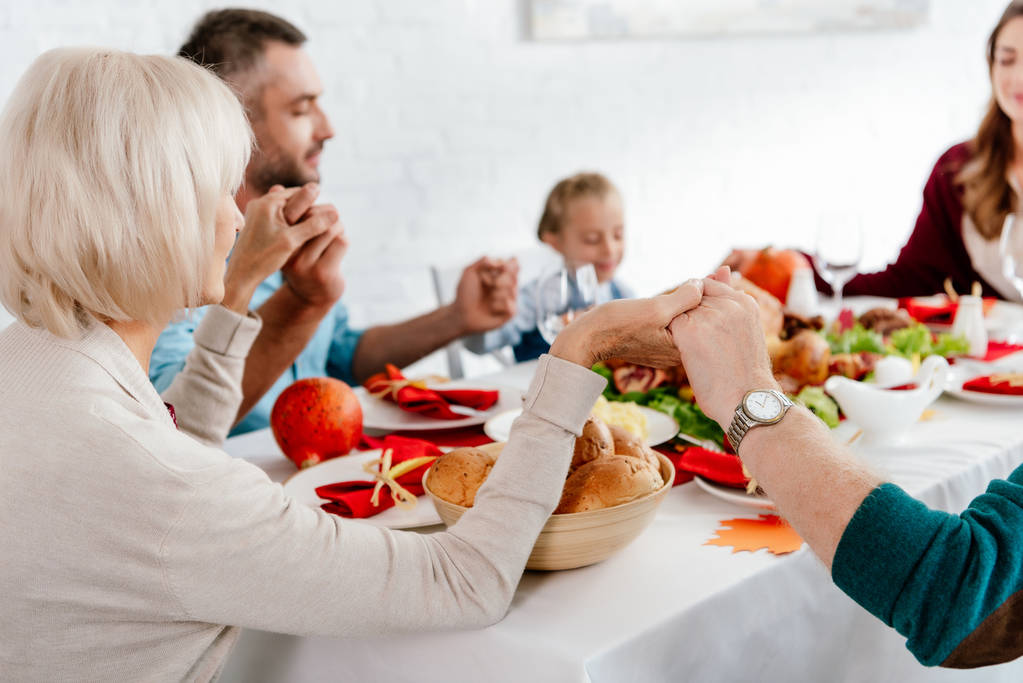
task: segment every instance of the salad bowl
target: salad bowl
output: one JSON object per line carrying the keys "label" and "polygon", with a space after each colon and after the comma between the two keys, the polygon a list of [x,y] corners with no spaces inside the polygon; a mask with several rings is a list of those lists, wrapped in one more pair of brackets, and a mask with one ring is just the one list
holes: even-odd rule
{"label": "salad bowl", "polygon": [[921,416],[926,408],[942,393],[947,380],[949,365],[943,357],[935,355],[925,358],[913,381],[915,388],[905,389],[891,389],[839,376],[830,377],[825,384],[825,391],[834,398],[847,418],[863,430],[862,442],[876,444],[897,442],[904,434]]}

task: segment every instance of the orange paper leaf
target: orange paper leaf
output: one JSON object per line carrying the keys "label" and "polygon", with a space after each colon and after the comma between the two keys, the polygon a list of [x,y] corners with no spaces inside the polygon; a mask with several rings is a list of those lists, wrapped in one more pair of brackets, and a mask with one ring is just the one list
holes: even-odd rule
{"label": "orange paper leaf", "polygon": [[741,551],[753,551],[765,548],[774,554],[779,555],[790,553],[800,548],[803,540],[786,521],[776,515],[760,514],[757,519],[740,518],[721,521],[721,527],[716,532],[717,536],[707,541],[704,545],[714,545],[733,548],[733,553]]}

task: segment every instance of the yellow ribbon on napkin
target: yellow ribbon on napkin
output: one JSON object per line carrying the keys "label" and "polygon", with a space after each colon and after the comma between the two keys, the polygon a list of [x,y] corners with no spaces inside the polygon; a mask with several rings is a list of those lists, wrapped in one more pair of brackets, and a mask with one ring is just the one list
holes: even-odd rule
{"label": "yellow ribbon on napkin", "polygon": [[362,465],[365,472],[372,475],[376,482],[370,502],[375,506],[379,506],[379,495],[384,485],[388,487],[396,507],[407,510],[415,508],[418,498],[395,480],[401,476],[437,459],[437,456],[422,456],[410,459],[395,465],[391,466],[393,452],[390,448],[383,452],[381,459],[366,462]]}

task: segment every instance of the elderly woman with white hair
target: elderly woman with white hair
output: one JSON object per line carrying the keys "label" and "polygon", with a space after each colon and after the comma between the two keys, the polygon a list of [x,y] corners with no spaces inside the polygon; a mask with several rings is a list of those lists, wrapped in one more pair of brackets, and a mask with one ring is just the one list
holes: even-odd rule
{"label": "elderly woman with white hair", "polygon": [[222,301],[204,323],[174,399],[217,425],[231,420],[237,409],[243,359],[260,323],[244,312],[252,288],[310,236],[284,224],[281,208],[290,191],[277,189],[257,209],[266,215],[258,229],[241,233],[248,257],[223,265],[242,221],[231,199],[242,177],[251,141],[241,106],[222,81],[184,60],[91,49],[46,52],[22,76],[0,120],[0,299],[19,320],[0,335],[0,576],[0,668],[10,680],[211,679],[218,674],[241,626],[299,634],[348,635],[490,624],[505,614],[535,537],[557,501],[577,435],[605,381],[587,367],[610,353],[653,365],[679,362],[667,328],[673,317],[699,303],[703,285],[695,281],[657,299],[617,302],[586,315],[563,332],[540,364],[507,447],[471,510],[450,531],[426,536],[352,523],[293,502],[258,469],[181,433],[145,374],[149,356],[161,328],[182,309]]}

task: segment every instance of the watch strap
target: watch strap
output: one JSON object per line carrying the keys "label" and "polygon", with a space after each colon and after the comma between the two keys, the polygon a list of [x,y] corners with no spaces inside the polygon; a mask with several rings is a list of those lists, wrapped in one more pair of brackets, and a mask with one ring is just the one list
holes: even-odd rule
{"label": "watch strap", "polygon": [[727,432],[728,439],[734,451],[738,452],[738,446],[750,428],[754,425],[754,421],[746,414],[741,403],[737,407],[731,423]]}

